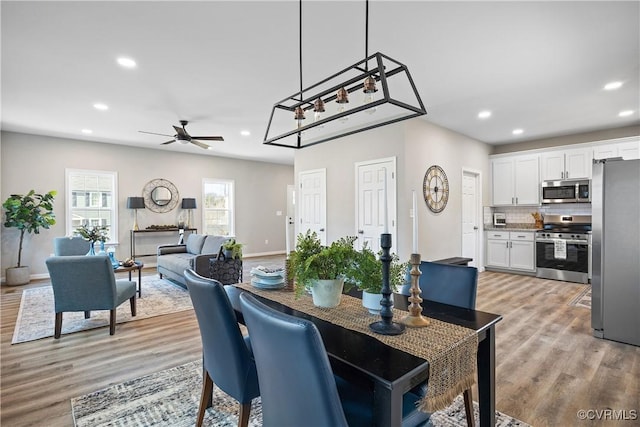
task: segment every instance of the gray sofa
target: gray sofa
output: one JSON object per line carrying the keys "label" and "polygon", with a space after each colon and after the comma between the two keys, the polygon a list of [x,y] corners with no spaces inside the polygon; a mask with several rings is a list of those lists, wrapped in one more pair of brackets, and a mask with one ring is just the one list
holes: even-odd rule
{"label": "gray sofa", "polygon": [[186,283],[183,273],[185,269],[190,268],[200,275],[205,277],[209,277],[209,259],[216,258],[222,244],[231,237],[197,234],[190,234],[187,238],[186,244],[172,245],[162,245],[157,248],[157,268],[160,278],[164,276],[186,287]]}

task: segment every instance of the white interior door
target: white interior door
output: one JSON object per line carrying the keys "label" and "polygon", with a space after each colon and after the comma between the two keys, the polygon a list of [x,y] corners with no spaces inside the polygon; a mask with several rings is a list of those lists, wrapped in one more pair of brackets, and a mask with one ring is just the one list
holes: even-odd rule
{"label": "white interior door", "polygon": [[[395,252],[393,248],[397,247],[395,238],[396,232],[396,187],[395,158],[356,163],[356,192],[357,198],[356,217],[357,246],[360,250],[366,241],[370,249],[377,253],[380,248],[380,236],[383,232],[384,228],[385,209],[387,209],[388,225],[388,231],[392,236],[392,252]],[[385,179],[387,190],[387,196],[385,201],[384,195]]]}
{"label": "white interior door", "polygon": [[300,172],[299,177],[300,198],[299,213],[299,233],[306,233],[307,230],[315,231],[323,245],[327,245],[326,238],[326,169],[320,169]]}
{"label": "white interior door", "polygon": [[480,177],[479,173],[466,170],[463,170],[462,185],[462,257],[473,258],[469,265],[477,267],[481,264],[479,262],[480,250],[480,233],[479,229],[480,213],[480,196],[479,192],[480,186]]}

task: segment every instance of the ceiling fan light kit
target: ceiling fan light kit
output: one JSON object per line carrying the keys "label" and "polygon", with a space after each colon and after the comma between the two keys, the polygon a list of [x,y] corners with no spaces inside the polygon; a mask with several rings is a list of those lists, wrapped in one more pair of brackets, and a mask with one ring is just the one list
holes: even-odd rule
{"label": "ceiling fan light kit", "polygon": [[[303,89],[302,80],[302,0],[300,0],[300,90],[273,105],[263,144],[300,149],[345,136],[387,125],[426,114],[426,110],[407,67],[403,64],[379,52],[368,56],[368,0],[366,2],[365,58],[317,83]],[[314,120],[305,120],[306,111],[313,112]],[[348,102],[355,100],[356,93],[362,93],[362,102]],[[381,96],[376,95],[380,90]]]}

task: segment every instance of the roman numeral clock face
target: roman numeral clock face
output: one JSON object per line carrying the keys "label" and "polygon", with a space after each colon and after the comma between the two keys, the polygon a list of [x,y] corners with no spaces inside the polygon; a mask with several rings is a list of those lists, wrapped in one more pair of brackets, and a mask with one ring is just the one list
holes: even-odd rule
{"label": "roman numeral clock face", "polygon": [[429,167],[424,177],[423,186],[423,192],[425,201],[429,209],[434,213],[438,213],[443,211],[448,201],[449,193],[449,185],[447,177],[444,171],[440,166],[436,165]]}

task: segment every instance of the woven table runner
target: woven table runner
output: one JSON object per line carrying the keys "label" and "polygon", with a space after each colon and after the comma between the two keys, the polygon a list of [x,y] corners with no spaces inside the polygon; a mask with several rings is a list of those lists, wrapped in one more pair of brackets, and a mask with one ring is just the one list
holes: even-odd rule
{"label": "woven table runner", "polygon": [[[380,319],[369,314],[362,304],[360,299],[343,294],[339,306],[334,308],[322,308],[314,305],[311,296],[306,294],[298,298],[290,291],[258,289],[247,283],[235,284],[235,286],[265,298],[282,304],[320,319],[373,337],[393,348],[404,351],[428,361],[430,369],[427,394],[419,404],[419,409],[428,412],[434,412],[445,408],[451,404],[456,396],[472,386],[475,382],[475,374],[478,340],[476,331],[432,318],[429,326],[420,328],[407,328],[403,334],[395,336],[379,335],[369,328],[370,323]],[[405,316],[407,312],[393,308],[393,315],[396,320]]]}

